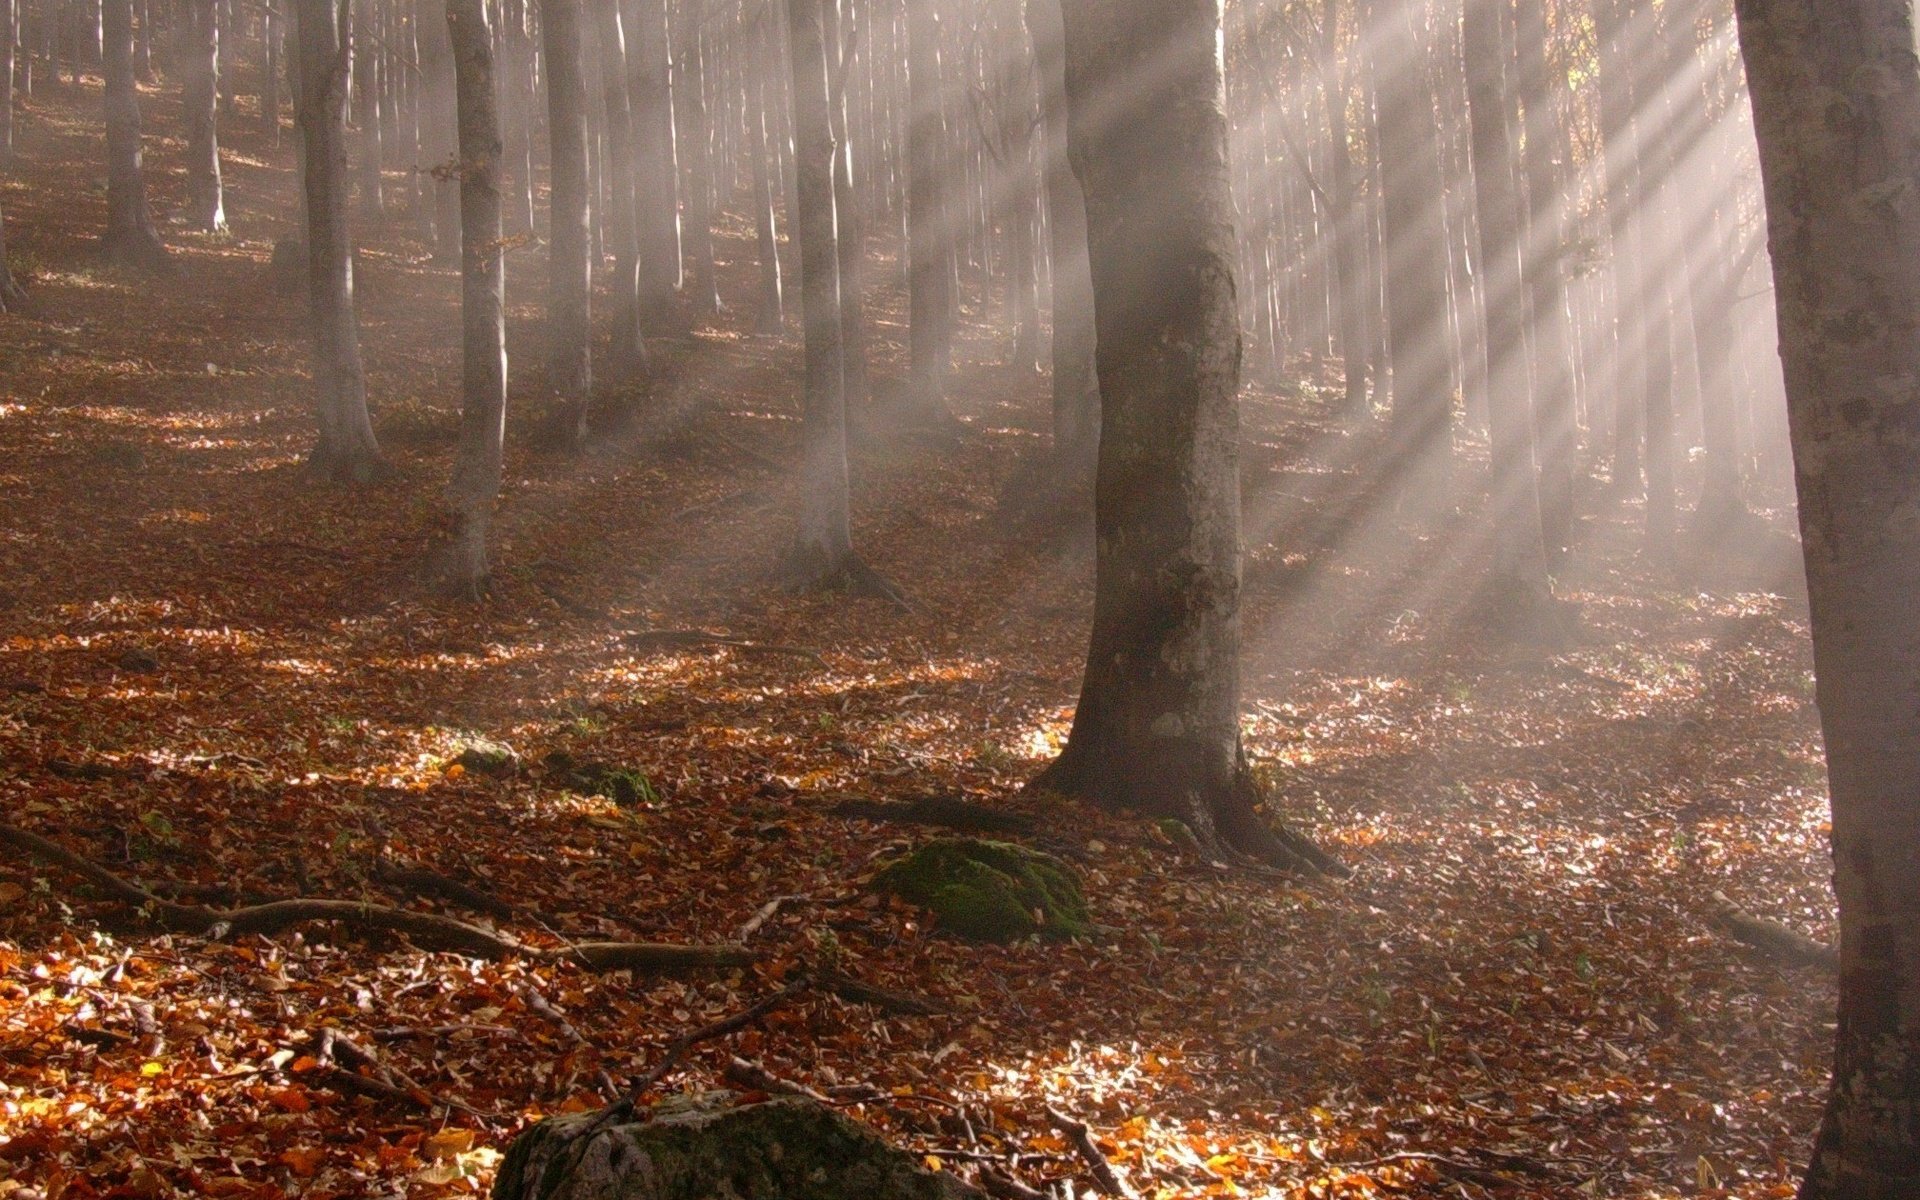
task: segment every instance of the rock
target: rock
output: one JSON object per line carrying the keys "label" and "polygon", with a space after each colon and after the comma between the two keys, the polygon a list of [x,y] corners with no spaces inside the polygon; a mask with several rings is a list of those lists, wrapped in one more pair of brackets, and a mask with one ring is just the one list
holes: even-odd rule
{"label": "rock", "polygon": [[508,746],[481,737],[465,741],[451,762],[469,772],[498,777],[512,775],[518,768],[519,762],[517,754]]}
{"label": "rock", "polygon": [[733,1107],[731,1093],[721,1092],[663,1104],[649,1114],[621,1119],[587,1133],[599,1113],[570,1114],[545,1120],[516,1139],[502,1163],[492,1193],[495,1200],[980,1200],[981,1193],[952,1176],[926,1169],[910,1153],[887,1144],[875,1131],[822,1104],[802,1099],[779,1099]]}
{"label": "rock", "polygon": [[1009,942],[1037,934],[1054,939],[1089,935],[1093,930],[1077,875],[1069,865],[1054,856],[1011,843],[953,837],[929,842],[884,868],[874,879],[874,887],[934,911],[941,927],[962,936],[984,941]]}

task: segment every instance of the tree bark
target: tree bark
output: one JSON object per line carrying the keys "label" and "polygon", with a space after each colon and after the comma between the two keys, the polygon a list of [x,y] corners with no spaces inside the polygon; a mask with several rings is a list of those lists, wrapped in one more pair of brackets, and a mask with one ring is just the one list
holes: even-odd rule
{"label": "tree bark", "polygon": [[0,315],[15,308],[26,298],[24,293],[12,276],[8,257],[4,215],[0,213]]}
{"label": "tree bark", "polygon": [[676,333],[683,323],[676,304],[682,266],[677,192],[678,181],[670,68],[671,56],[665,0],[625,0],[628,34],[629,95],[634,119],[637,214],[639,237],[639,301],[642,327],[650,333]]}
{"label": "tree bark", "polygon": [[593,381],[591,353],[591,279],[588,174],[588,139],[580,0],[545,0],[541,12],[550,140],[550,239],[548,321],[550,383],[562,406],[558,427],[561,434],[575,449],[586,442]]}
{"label": "tree bark", "polygon": [[763,14],[748,18],[753,23],[745,41],[751,60],[746,83],[747,153],[751,159],[751,192],[759,272],[759,293],[755,322],[755,332],[768,336],[780,334],[785,328],[785,302],[773,195],[779,172],[770,108],[779,93],[776,86],[770,97],[764,69],[775,57],[776,38],[769,33],[769,26],[781,18],[770,10],[763,10]]}
{"label": "tree bark", "polygon": [[683,148],[686,165],[686,225],[684,230],[685,252],[689,268],[685,290],[694,314],[708,317],[719,311],[720,303],[716,285],[712,216],[713,175],[710,128],[705,95],[705,63],[702,38],[709,14],[705,0],[687,0],[683,8],[674,109],[680,124],[679,145]]}
{"label": "tree bark", "polygon": [[1912,1197],[1920,1183],[1920,895],[1920,726],[1920,629],[1911,611],[1920,583],[1920,213],[1905,199],[1920,171],[1920,70],[1916,69],[1913,5],[1905,0],[1736,0],[1741,46],[1747,69],[1764,181],[1809,593],[1819,707],[1826,740],[1840,931],[1839,1008],[1832,1089],[1801,1195],[1804,1200],[1890,1200]]}
{"label": "tree bark", "polygon": [[141,118],[132,63],[132,0],[104,0],[104,84],[108,195],[108,222],[99,247],[104,257],[112,263],[158,274],[170,273],[172,263],[155,230],[146,197],[142,165]]}
{"label": "tree bark", "polygon": [[219,27],[216,18],[217,0],[191,0],[184,6],[186,63],[183,99],[187,128],[188,219],[196,229],[218,233],[227,227],[224,214],[218,139],[218,77],[221,69]]}
{"label": "tree bark", "polygon": [[1234,277],[1235,250],[1217,0],[1065,0],[1063,11],[1070,156],[1086,202],[1103,423],[1096,492],[1096,597],[1086,671],[1068,745],[1033,787],[1088,799],[1099,806],[1183,819],[1203,845],[1232,847],[1275,862],[1299,863],[1261,819],[1240,738],[1240,503],[1238,457],[1241,345]]}
{"label": "tree bark", "polygon": [[1350,417],[1364,414],[1368,404],[1366,369],[1368,342],[1363,285],[1363,229],[1356,215],[1354,173],[1347,110],[1347,93],[1338,61],[1339,0],[1323,0],[1317,70],[1325,117],[1328,215],[1333,229],[1333,276],[1334,302],[1343,375],[1343,409]]}
{"label": "tree bark", "polygon": [[608,152],[603,167],[611,203],[603,216],[604,240],[611,244],[614,266],[610,289],[613,300],[613,333],[611,349],[616,377],[635,380],[648,370],[647,349],[641,323],[639,281],[639,247],[636,213],[635,164],[630,150],[634,135],[627,81],[626,32],[616,0],[594,0],[593,14]]}
{"label": "tree bark", "polygon": [[909,62],[908,205],[910,412],[935,419],[945,416],[944,387],[950,370],[953,333],[954,246],[957,231],[953,225],[947,191],[952,185],[945,120],[938,0],[920,0],[907,6]]}
{"label": "tree bark", "polygon": [[477,600],[489,590],[488,530],[500,487],[507,392],[507,362],[505,340],[505,258],[502,242],[501,160],[503,148],[496,102],[493,44],[485,0],[447,0],[446,15],[455,65],[461,189],[463,381],[461,436],[446,497],[458,521],[442,582],[454,592]]}
{"label": "tree bark", "polygon": [[353,252],[348,219],[347,107],[352,52],[345,34],[347,0],[295,0],[300,76],[297,105],[303,138],[309,292],[315,347],[314,371],[318,392],[319,436],[308,466],[321,479],[365,483],[388,474],[368,416],[353,290]]}

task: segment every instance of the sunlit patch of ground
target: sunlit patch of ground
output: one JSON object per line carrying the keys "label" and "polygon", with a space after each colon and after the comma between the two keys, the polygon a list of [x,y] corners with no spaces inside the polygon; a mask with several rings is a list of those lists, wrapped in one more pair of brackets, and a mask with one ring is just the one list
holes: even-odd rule
{"label": "sunlit patch of ground", "polygon": [[[868,1081],[898,1096],[862,1113],[964,1172],[969,1154],[1011,1154],[1032,1183],[1077,1171],[1044,1106],[1078,1113],[1145,1194],[1208,1195],[1781,1196],[1808,1142],[1825,1064],[1828,981],[1746,958],[1707,925],[1713,892],[1825,937],[1824,797],[1803,615],[1783,562],[1747,562],[1720,581],[1658,579],[1639,560],[1632,505],[1601,508],[1558,585],[1583,613],[1579,636],[1551,652],[1502,644],[1462,620],[1476,561],[1472,504],[1418,541],[1360,486],[1373,433],[1331,421],[1318,390],[1252,391],[1248,403],[1248,748],[1283,814],[1357,867],[1349,884],[1281,883],[1196,863],[1154,829],[1083,811],[1040,812],[1049,840],[1082,862],[1104,936],[1084,945],[976,948],[930,932],[918,914],[860,897],[877,861],[918,834],[834,816],[845,797],[956,793],[1002,805],[1064,737],[1086,633],[1089,567],[999,528],[995,503],[1020,451],[1047,422],[1044,379],[1004,364],[1005,336],[970,324],[950,398],[977,433],[958,442],[864,439],[855,445],[857,540],[917,610],[782,593],[770,580],[785,538],[799,385],[798,341],[747,335],[755,270],[748,226],[725,222],[722,328],[656,347],[664,373],[639,436],[575,460],[540,453],[529,434],[544,398],[536,255],[514,260],[512,427],[493,601],[478,610],[439,603],[418,587],[458,410],[457,279],[434,265],[403,210],[370,233],[359,284],[375,417],[403,479],[359,493],[310,488],[293,464],[310,439],[303,301],[274,289],[266,262],[290,210],[286,160],[245,127],[228,162],[230,239],[170,238],[181,274],[157,283],[100,273],[86,255],[102,215],[95,91],[29,102],[7,217],[34,299],[0,326],[0,809],[118,870],[219,903],[298,892],[390,899],[370,877],[374,849],[464,878],[536,913],[522,936],[727,940],[775,895],[846,902],[785,906],[755,940],[772,954],[764,972],[667,982],[593,978],[563,967],[481,962],[327,932],[225,943],[154,935],[83,890],[8,858],[0,871],[0,1178],[68,1194],[345,1195],[476,1192],[520,1121],[591,1102],[596,1073],[643,1074],[672,1037],[761,993],[801,955],[834,954],[869,980],[938,997],[953,1015],[905,1018],[816,997],[695,1058],[673,1087],[710,1085],[730,1052],[816,1085]],[[339,1027],[461,1110],[417,1112],[336,1092],[301,1058],[322,1026]],[[542,763],[552,750],[633,769],[649,786],[634,808],[579,793]],[[625,632],[686,626],[818,653],[819,658],[627,645]],[[904,296],[888,282],[871,313],[877,383],[904,373]],[[512,747],[524,769],[499,779],[452,762],[476,736]],[[174,146],[155,143],[148,163],[163,218],[184,193]],[[174,119],[166,88],[143,97],[155,128]],[[562,1008],[582,1043],[542,1012]]]}

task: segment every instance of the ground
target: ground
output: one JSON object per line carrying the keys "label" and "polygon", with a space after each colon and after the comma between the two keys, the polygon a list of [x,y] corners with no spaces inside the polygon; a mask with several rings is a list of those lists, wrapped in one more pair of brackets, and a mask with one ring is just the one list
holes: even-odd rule
{"label": "ground", "polygon": [[[991,1157],[1037,1185],[1082,1173],[1048,1106],[1088,1122],[1126,1183],[1145,1196],[1786,1196],[1811,1138],[1826,1061],[1832,981],[1752,956],[1711,928],[1713,892],[1824,938],[1833,929],[1810,655],[1784,514],[1773,512],[1775,561],[1673,581],[1637,557],[1633,507],[1601,508],[1558,586],[1584,615],[1578,640],[1553,650],[1502,643],[1457,618],[1471,601],[1472,513],[1418,535],[1364,502],[1353,481],[1375,435],[1340,427],[1310,385],[1248,396],[1247,746],[1280,814],[1355,868],[1351,881],[1282,880],[1198,862],[1163,830],[1015,794],[1065,736],[1089,614],[1087,563],[1001,527],[995,496],[1046,427],[1044,378],[997,364],[1005,344],[972,309],[951,393],[963,438],[864,442],[855,448],[856,542],[914,607],[783,592],[775,583],[797,441],[798,340],[751,337],[751,237],[733,217],[721,240],[726,314],[660,352],[669,369],[642,434],[575,460],[538,451],[541,249],[513,250],[509,270],[514,395],[492,600],[473,608],[423,590],[458,401],[457,278],[432,264],[404,213],[365,225],[359,289],[371,397],[397,480],[359,492],[312,486],[298,466],[311,434],[303,302],[275,291],[267,258],[291,211],[288,153],[243,130],[225,156],[231,237],[198,237],[163,222],[185,196],[176,138],[149,137],[150,184],[179,273],[154,283],[100,269],[88,254],[104,214],[97,86],[23,101],[21,154],[0,189],[29,303],[0,328],[0,812],[128,876],[215,903],[299,893],[403,903],[371,877],[376,846],[520,906],[501,926],[543,947],[568,937],[727,942],[774,897],[795,897],[752,933],[761,967],[671,980],[590,975],[562,962],[477,961],[329,926],[230,942],[161,934],[59,872],[0,856],[0,1181],[0,1196],[430,1196],[482,1189],[514,1132],[539,1115],[598,1105],[597,1079],[644,1077],[678,1036],[754,1001],[812,962],[939,1002],[945,1014],[909,1017],[812,991],[745,1032],[696,1047],[656,1091],[713,1087],[731,1054],[813,1087],[871,1085],[853,1111],[955,1171]],[[991,948],[952,939],[863,884],[924,831],[833,815],[841,802],[941,794],[1032,813],[1084,874],[1097,937]],[[315,1062],[323,1028],[373,1050],[417,1087],[367,1097]],[[555,750],[645,776],[617,802],[540,765]],[[696,627],[816,655],[622,641],[635,630]],[[887,289],[876,308],[877,377],[900,375],[901,297]],[[503,775],[454,767],[476,737],[510,746],[522,766]],[[178,129],[171,91],[147,94],[149,130]]]}

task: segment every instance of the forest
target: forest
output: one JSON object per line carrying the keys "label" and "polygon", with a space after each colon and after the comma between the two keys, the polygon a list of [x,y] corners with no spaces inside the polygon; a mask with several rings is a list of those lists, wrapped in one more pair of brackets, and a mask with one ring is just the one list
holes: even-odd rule
{"label": "forest", "polygon": [[498,1200],[1031,1200],[1374,1197],[1920,1200],[1920,29],[1912,0],[0,0],[0,1200],[494,1196]]}

